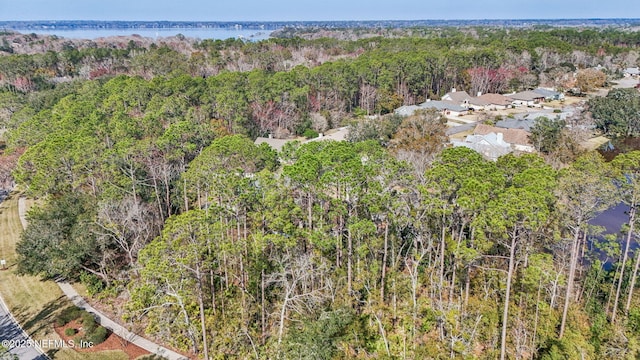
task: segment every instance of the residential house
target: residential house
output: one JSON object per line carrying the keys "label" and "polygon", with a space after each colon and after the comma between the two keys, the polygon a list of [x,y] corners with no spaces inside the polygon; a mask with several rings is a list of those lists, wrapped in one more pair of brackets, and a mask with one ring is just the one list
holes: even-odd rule
{"label": "residential house", "polygon": [[442,115],[447,116],[459,116],[464,115],[468,112],[468,108],[457,104],[456,102],[445,100],[440,101],[434,100],[429,100],[419,105],[420,108],[425,109],[433,108],[439,111]]}
{"label": "residential house", "polygon": [[469,101],[469,108],[475,110],[484,110],[489,109],[489,108],[491,104],[483,99],[482,100],[481,95],[480,92],[478,97],[472,97]]}
{"label": "residential house", "polygon": [[428,109],[433,108],[439,111],[442,115],[447,116],[459,116],[467,114],[468,109],[453,102],[449,101],[443,101],[429,100],[425,102],[418,105],[405,105],[398,108],[394,112],[395,114],[403,116],[410,116],[414,115],[416,111],[420,110],[424,110]]}
{"label": "residential house", "polygon": [[450,101],[459,105],[459,106],[469,109],[472,98],[466,91],[458,91],[454,88],[448,93],[442,96],[441,100],[446,101]]}
{"label": "residential house", "polygon": [[457,141],[455,140],[451,142],[454,147],[467,147],[479,153],[489,160],[497,160],[498,157],[505,155],[513,151],[512,145],[504,141],[502,133],[491,132],[483,135],[469,135],[462,141]]}
{"label": "residential house", "polygon": [[507,143],[509,143],[514,151],[527,152],[534,152],[535,149],[529,138],[530,134],[529,132],[522,129],[510,129],[491,126],[484,124],[478,124],[474,130],[474,135],[485,135],[491,133],[503,133],[503,140]]}
{"label": "residential house", "polygon": [[545,96],[535,92],[531,91],[522,91],[524,92],[514,93],[506,96],[512,99],[512,104],[515,106],[526,106],[535,107],[533,106],[541,107],[541,103],[545,100]]}
{"label": "residential house", "polygon": [[483,94],[476,98],[480,100],[487,104],[485,108],[489,110],[503,110],[511,107],[513,100],[503,95],[494,93],[489,93]]}
{"label": "residential house", "polygon": [[443,101],[450,101],[459,105],[465,108],[473,110],[483,110],[487,109],[491,104],[481,97],[481,93],[478,94],[478,97],[473,97],[465,91],[456,91],[456,89],[452,89],[452,91],[444,95],[442,98]]}
{"label": "residential house", "polygon": [[575,113],[572,111],[566,110],[559,113],[552,112],[551,110],[522,113],[513,114],[513,115],[505,119],[496,122],[496,127],[511,129],[521,129],[529,132],[532,126],[533,127],[539,117],[545,117],[554,120],[565,120]]}
{"label": "residential house", "polygon": [[627,68],[623,70],[623,73],[624,77],[635,77],[633,78],[640,76],[640,68],[636,67],[632,67],[634,68]]}
{"label": "residential house", "polygon": [[414,114],[417,110],[421,110],[425,108],[422,107],[417,105],[405,105],[398,108],[394,111],[395,114],[403,116],[410,116]]}
{"label": "residential house", "polygon": [[326,140],[341,141],[345,141],[348,135],[349,131],[349,127],[341,127],[341,128],[329,130],[327,133],[320,133],[318,137],[309,139],[304,142],[321,141]]}
{"label": "residential house", "polygon": [[550,89],[542,88],[537,88],[531,91],[544,96],[546,101],[559,100],[563,100],[564,98],[564,94]]}
{"label": "residential house", "polygon": [[521,116],[511,118],[507,118],[496,122],[494,126],[505,129],[519,129],[524,130],[529,132],[536,122],[536,117],[529,116],[525,117]]}
{"label": "residential house", "polygon": [[345,141],[347,137],[349,131],[348,127],[341,127],[341,128],[329,130],[326,134],[320,133],[318,137],[309,139],[297,138],[299,139],[275,139],[270,136],[266,138],[264,137],[258,137],[254,142],[255,145],[259,145],[265,143],[275,150],[280,152],[286,143],[293,141],[299,141],[302,139],[301,143],[305,143],[315,141],[322,141],[326,140],[339,141]]}

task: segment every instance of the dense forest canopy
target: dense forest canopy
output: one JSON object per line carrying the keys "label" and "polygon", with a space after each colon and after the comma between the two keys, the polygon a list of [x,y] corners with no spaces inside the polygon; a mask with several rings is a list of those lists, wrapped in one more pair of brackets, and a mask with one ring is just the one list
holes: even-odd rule
{"label": "dense forest canopy", "polygon": [[[581,71],[594,68],[607,79],[619,77],[623,68],[638,66],[639,32],[609,29],[413,28],[413,36],[304,39],[300,37],[262,41],[168,39],[156,44],[142,38],[82,41],[10,33],[0,35],[0,123],[5,132],[0,175],[12,177],[26,194],[39,199],[19,244],[19,272],[82,281],[93,295],[126,299],[119,315],[125,322],[146,324],[146,333],[199,358],[284,358],[334,359],[409,358],[549,359],[568,358],[636,358],[640,353],[640,305],[635,288],[640,256],[631,251],[638,235],[636,213],[640,184],[640,152],[628,152],[607,163],[598,153],[575,151],[566,123],[540,118],[531,133],[540,154],[506,155],[492,162],[470,149],[446,147],[446,127],[440,113],[427,110],[405,118],[390,113],[400,106],[438,98],[454,87],[471,93],[520,91],[541,85],[572,90]],[[613,89],[607,97],[590,99],[585,105],[600,130],[609,135],[638,135],[638,91]],[[319,132],[350,124],[349,141],[290,142],[279,152],[251,141],[257,136],[285,137],[311,130]],[[628,221],[614,236],[601,236],[590,220],[619,202],[628,205]]]}

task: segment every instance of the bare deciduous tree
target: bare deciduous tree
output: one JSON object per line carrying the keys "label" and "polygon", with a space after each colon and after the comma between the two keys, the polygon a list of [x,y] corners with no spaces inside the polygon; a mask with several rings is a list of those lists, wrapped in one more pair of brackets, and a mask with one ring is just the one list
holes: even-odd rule
{"label": "bare deciduous tree", "polygon": [[112,240],[114,244],[124,252],[128,266],[134,266],[138,252],[150,241],[157,235],[157,224],[159,220],[156,209],[149,204],[143,203],[140,200],[127,197],[119,201],[106,201],[101,204],[99,208],[96,223],[99,229],[98,236],[107,238]]}
{"label": "bare deciduous tree", "polygon": [[265,281],[267,285],[275,285],[281,289],[281,303],[277,312],[278,322],[278,344],[281,343],[284,332],[285,323],[290,313],[303,314],[313,312],[321,304],[330,297],[329,289],[331,288],[331,282],[328,275],[329,269],[328,265],[320,258],[316,258],[311,254],[307,254],[296,256],[290,254],[286,254],[281,258],[275,260],[278,264],[281,270],[266,276]]}

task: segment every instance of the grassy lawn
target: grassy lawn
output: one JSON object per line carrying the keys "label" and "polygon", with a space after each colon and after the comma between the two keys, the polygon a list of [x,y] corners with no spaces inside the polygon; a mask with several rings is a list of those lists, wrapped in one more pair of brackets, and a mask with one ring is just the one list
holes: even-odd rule
{"label": "grassy lawn", "polygon": [[[36,277],[28,276],[17,276],[15,272],[17,259],[15,251],[15,244],[19,239],[22,228],[18,212],[18,197],[15,193],[0,204],[0,259],[6,260],[7,270],[0,270],[0,294],[15,317],[29,335],[35,340],[61,340],[53,329],[53,323],[58,313],[64,308],[71,305],[71,301],[66,298],[55,282],[51,281],[43,281]],[[121,351],[114,351],[95,353],[79,353],[69,348],[43,349],[52,359],[103,359],[107,360],[128,359],[127,355]]]}

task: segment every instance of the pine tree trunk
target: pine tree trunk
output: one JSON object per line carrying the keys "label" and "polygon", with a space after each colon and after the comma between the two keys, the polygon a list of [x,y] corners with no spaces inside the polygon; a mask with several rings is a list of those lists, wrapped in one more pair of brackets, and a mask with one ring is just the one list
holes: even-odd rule
{"label": "pine tree trunk", "polygon": [[503,360],[506,358],[506,341],[508,318],[511,285],[514,271],[515,267],[516,237],[517,235],[515,229],[512,235],[510,250],[509,264],[507,278],[505,299],[503,311],[502,325],[501,340],[501,346],[500,359]]}
{"label": "pine tree trunk", "polygon": [[615,322],[620,294],[622,285],[624,278],[624,273],[626,265],[631,238],[634,230],[635,214],[636,212],[635,208],[635,204],[632,203],[629,214],[629,228],[626,241],[625,248],[623,254],[623,258],[615,296],[614,300],[612,313],[611,318],[611,323]]}
{"label": "pine tree trunk", "polygon": [[381,277],[380,300],[383,305],[384,304],[385,294],[385,289],[386,267],[388,252],[388,222],[385,222],[384,246],[382,262],[381,267]]}
{"label": "pine tree trunk", "polygon": [[[629,308],[631,308],[631,300],[633,297],[633,291],[636,286],[636,279],[638,275],[638,269],[640,266],[640,249],[636,249],[636,261],[633,267],[633,272],[631,275],[631,284],[629,284],[629,293],[627,296],[627,303],[624,308],[625,313],[629,313]],[[631,204],[631,207],[635,209],[635,202]],[[633,214],[635,218],[635,210]],[[628,231],[631,232],[631,230]],[[633,220],[628,220],[631,221]]]}
{"label": "pine tree trunk", "polygon": [[444,265],[445,249],[446,243],[445,236],[446,238],[445,221],[445,217],[443,213],[442,220],[442,225],[439,253],[440,251],[439,262],[440,260],[439,269],[439,287],[438,285],[439,293],[439,299],[442,303],[442,295],[444,287]]}
{"label": "pine tree trunk", "polygon": [[202,276],[199,265],[196,265],[196,272],[198,292],[198,300],[201,325],[202,336],[204,359],[209,360],[208,345],[208,341],[206,331],[206,322],[204,302],[204,293],[202,281]]}
{"label": "pine tree trunk", "polygon": [[634,291],[637,275],[640,265],[640,249],[636,249],[636,259],[633,272],[632,274],[630,286],[626,304],[625,308],[625,312],[628,313],[630,308],[631,303]]}
{"label": "pine tree trunk", "polygon": [[352,295],[353,268],[352,270],[353,264],[353,241],[351,231],[348,227],[347,229],[347,277],[348,293]]}
{"label": "pine tree trunk", "polygon": [[559,336],[560,340],[563,336],[565,331],[566,325],[566,320],[571,299],[576,268],[578,253],[577,255],[580,232],[580,228],[581,227],[577,226],[574,231],[574,237],[573,242],[571,248],[571,254],[569,272],[565,297],[565,301],[563,311]]}
{"label": "pine tree trunk", "polygon": [[265,303],[265,278],[264,269],[262,269],[261,272],[261,326],[262,335],[261,337],[263,346],[266,338],[266,324]]}

